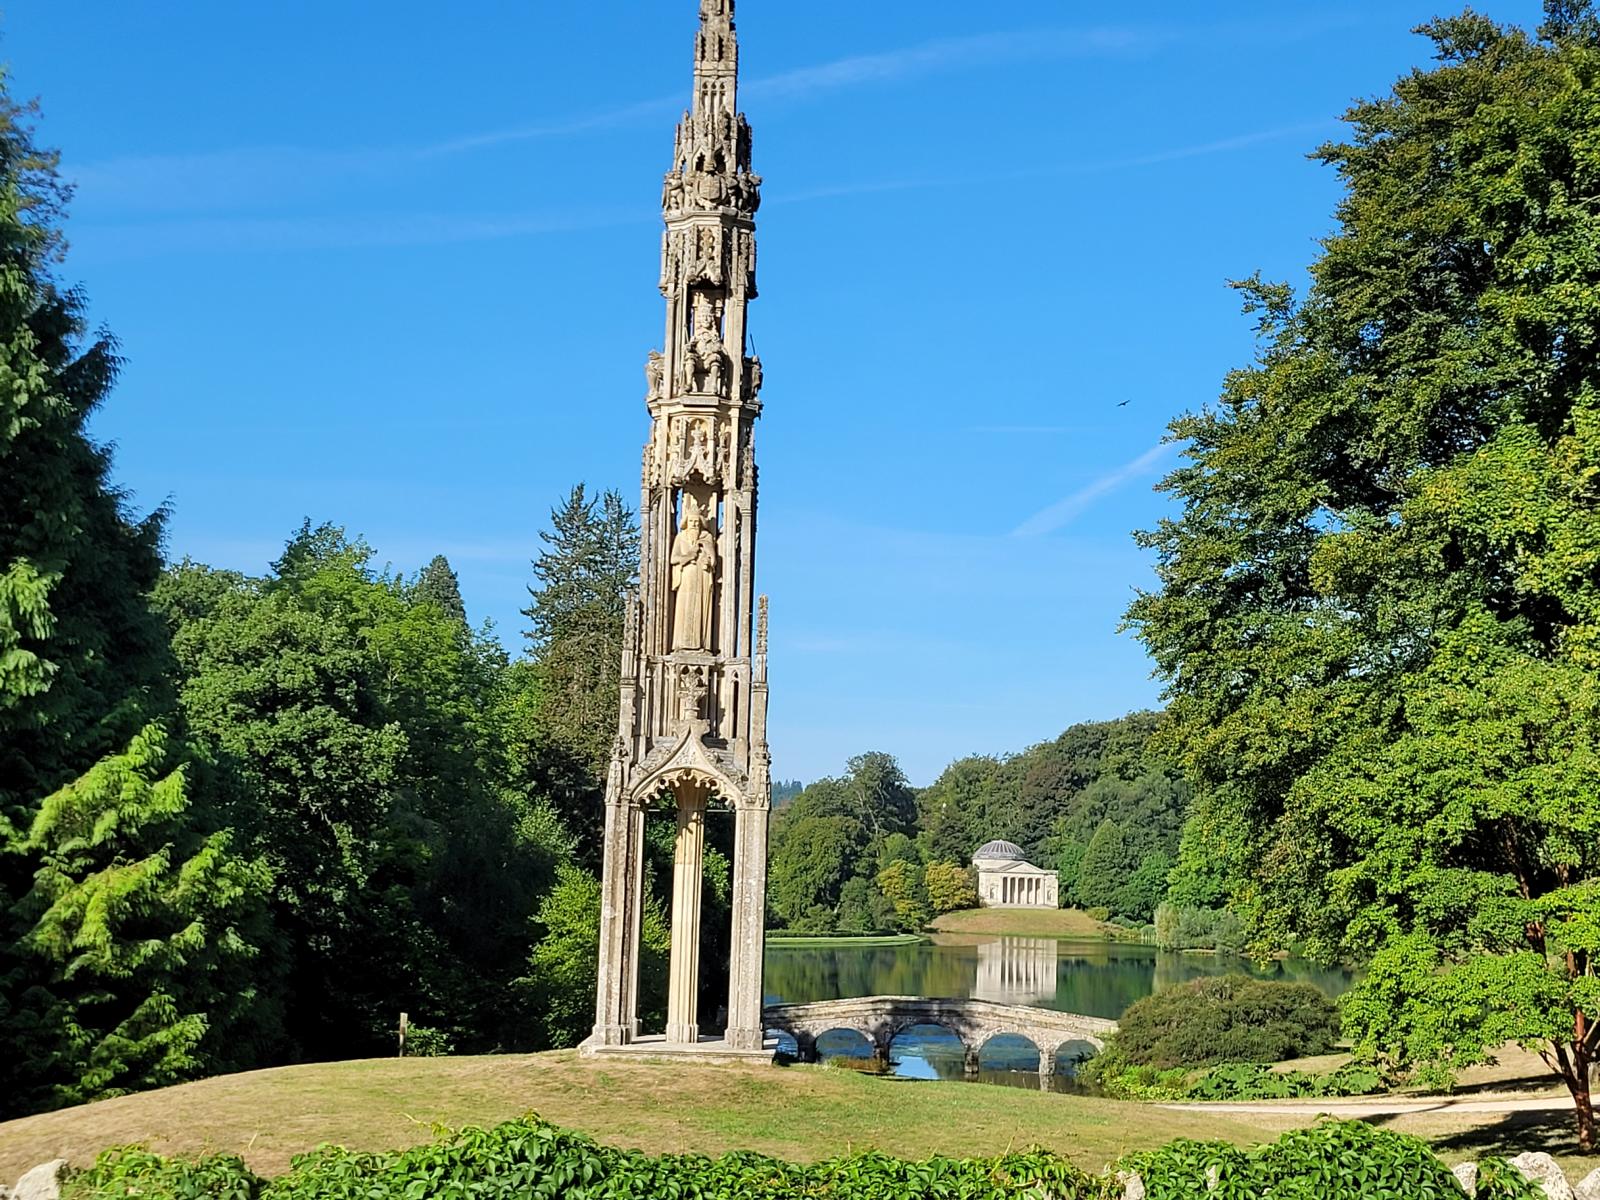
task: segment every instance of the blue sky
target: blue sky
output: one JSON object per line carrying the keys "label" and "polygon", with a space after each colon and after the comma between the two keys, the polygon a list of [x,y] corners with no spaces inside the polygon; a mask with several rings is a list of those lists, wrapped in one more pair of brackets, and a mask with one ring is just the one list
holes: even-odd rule
{"label": "blue sky", "polygon": [[[962,753],[1017,751],[1074,723],[1158,702],[1147,658],[1117,622],[1151,565],[1129,537],[1165,511],[1152,485],[1176,458],[1160,441],[1172,415],[1206,404],[1253,345],[1227,281],[1254,271],[1298,281],[1330,224],[1338,180],[1306,158],[1354,97],[1378,93],[1428,54],[1409,27],[1450,6],[1427,0],[1229,4],[744,0],[739,21],[757,168],[766,178],[752,334],[766,367],[759,575],[771,597],[774,772],[815,779],[866,748],[892,751],[919,784]],[[579,479],[636,498],[645,351],[660,343],[658,186],[688,89],[694,1],[417,3],[11,0],[0,23],[15,90],[43,99],[43,134],[78,185],[67,270],[122,342],[128,369],[94,430],[118,445],[117,474],[143,509],[171,500],[170,554],[259,573],[304,516],[341,523],[406,572],[442,551],[458,570],[469,612],[519,648],[530,559],[551,506]],[[1492,16],[1536,24],[1535,0],[1494,0]]]}

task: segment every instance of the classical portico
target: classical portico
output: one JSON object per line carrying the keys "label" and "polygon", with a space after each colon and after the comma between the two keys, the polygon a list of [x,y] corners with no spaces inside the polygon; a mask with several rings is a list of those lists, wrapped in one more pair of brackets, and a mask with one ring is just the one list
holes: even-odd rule
{"label": "classical portico", "polygon": [[694,98],[678,129],[673,164],[664,181],[661,287],[666,309],[664,347],[648,355],[646,404],[651,422],[642,469],[640,589],[628,607],[622,659],[620,720],[608,771],[596,1020],[585,1050],[600,1052],[637,1043],[643,1033],[638,1017],[638,968],[643,904],[645,812],[656,806],[676,814],[666,1047],[698,1045],[702,863],[708,810],[731,809],[735,822],[730,986],[725,1044],[732,1051],[762,1050],[762,973],[770,769],[766,732],[766,601],[753,592],[757,481],[753,441],[762,377],[760,360],[745,354],[747,304],[756,296],[754,222],[761,180],[751,172],[751,130],[737,107],[737,53],[733,0],[702,0],[694,51]]}

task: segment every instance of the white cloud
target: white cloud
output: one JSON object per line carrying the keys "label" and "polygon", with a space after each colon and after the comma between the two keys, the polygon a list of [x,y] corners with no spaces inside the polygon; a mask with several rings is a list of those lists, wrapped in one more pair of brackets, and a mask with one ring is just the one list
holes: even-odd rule
{"label": "white cloud", "polygon": [[1026,538],[1047,535],[1067,525],[1101,498],[1132,480],[1150,473],[1172,450],[1171,443],[1163,442],[1154,446],[1136,458],[1109,472],[1077,491],[1027,518],[1011,532],[1013,538]]}

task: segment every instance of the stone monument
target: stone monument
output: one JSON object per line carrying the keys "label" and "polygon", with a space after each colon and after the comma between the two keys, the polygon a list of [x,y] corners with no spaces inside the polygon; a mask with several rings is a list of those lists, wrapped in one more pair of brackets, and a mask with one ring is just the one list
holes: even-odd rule
{"label": "stone monument", "polygon": [[754,222],[761,181],[751,170],[751,129],[737,109],[737,53],[733,0],[701,0],[692,107],[679,126],[672,169],[664,177],[661,291],[666,301],[665,346],[647,356],[646,373],[651,427],[642,465],[640,588],[628,608],[622,660],[619,722],[607,778],[596,1025],[584,1048],[591,1053],[629,1045],[641,1038],[637,992],[643,892],[643,845],[645,810],[661,804],[677,814],[666,1045],[699,1045],[698,994],[702,862],[707,806],[732,808],[735,824],[730,984],[725,1049],[752,1053],[763,1048],[762,983],[770,765],[766,734],[766,600],[753,595],[757,485],[752,430],[760,411],[761,364],[746,352],[746,305],[756,296]]}

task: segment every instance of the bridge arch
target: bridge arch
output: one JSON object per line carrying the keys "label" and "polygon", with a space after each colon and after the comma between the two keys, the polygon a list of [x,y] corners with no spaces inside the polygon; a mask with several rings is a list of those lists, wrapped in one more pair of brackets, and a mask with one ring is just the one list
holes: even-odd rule
{"label": "bridge arch", "polygon": [[802,1059],[815,1060],[815,1038],[832,1029],[849,1029],[859,1032],[872,1043],[877,1058],[887,1063],[895,1037],[917,1025],[932,1025],[949,1031],[962,1043],[966,1072],[976,1075],[983,1046],[994,1037],[1011,1033],[1026,1039],[1038,1050],[1040,1075],[1046,1079],[1055,1073],[1058,1053],[1062,1046],[1076,1041],[1100,1049],[1116,1022],[1078,1014],[980,1000],[893,996],[876,996],[809,1003],[768,1006],[764,1013],[766,1027],[794,1036]]}

